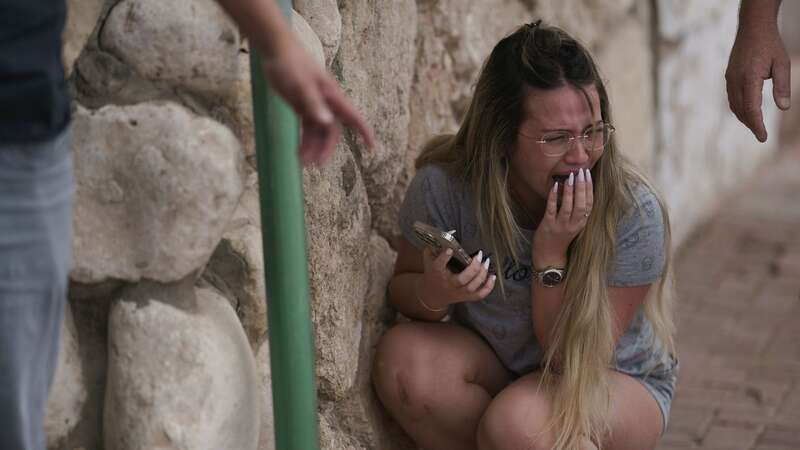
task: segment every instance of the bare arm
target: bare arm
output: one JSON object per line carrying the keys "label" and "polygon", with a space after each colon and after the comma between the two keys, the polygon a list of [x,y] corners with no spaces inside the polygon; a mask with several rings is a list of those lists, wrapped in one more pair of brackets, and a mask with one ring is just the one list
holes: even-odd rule
{"label": "bare arm", "polygon": [[[537,338],[545,351],[549,347],[551,331],[562,305],[564,290],[563,285],[553,288],[546,288],[534,280],[532,291],[532,296],[538,300],[534,304],[533,316],[534,330]],[[630,324],[638,310],[645,301],[651,285],[617,288],[609,288],[609,297],[614,323],[613,339],[616,344]]]}
{"label": "bare arm", "polygon": [[532,301],[532,317],[534,333],[543,350],[546,352],[550,345],[551,332],[557,317],[562,307],[564,295],[564,284],[551,288],[546,288],[534,278],[531,290]]}
{"label": "bare arm", "polygon": [[[552,190],[548,198],[547,211],[534,236],[532,253],[534,270],[540,271],[546,267],[567,267],[567,247],[585,226],[593,205],[593,184],[590,176],[585,176],[579,172],[572,186],[569,182],[564,188],[561,209],[557,209],[557,189]],[[534,278],[531,292],[533,328],[538,341],[545,350],[549,347],[552,330],[563,305],[565,288],[563,284],[553,287],[544,287],[538,280]],[[615,344],[630,324],[634,316],[645,300],[651,284],[641,286],[620,288],[610,288],[608,293],[614,322],[613,337]]]}
{"label": "bare arm", "polygon": [[274,0],[217,0],[233,19],[263,57],[263,70],[272,87],[283,97],[299,116],[303,133],[299,150],[300,157],[304,164],[321,164],[330,157],[341,135],[340,123],[352,127],[360,133],[369,148],[373,147],[375,142],[372,130],[341,90],[335,80],[305,50],[293,34],[279,7]]}
{"label": "bare arm", "polygon": [[759,141],[764,142],[767,138],[761,106],[763,85],[764,80],[772,79],[774,101],[779,108],[785,110],[790,108],[790,62],[778,29],[777,16],[782,0],[742,0],[739,13],[739,25],[725,75],[730,108],[737,118],[753,132]]}
{"label": "bare arm", "polygon": [[407,317],[432,321],[437,321],[443,318],[447,313],[446,305],[441,304],[439,299],[433,299],[423,293],[424,301],[433,309],[443,309],[439,313],[425,309],[417,299],[419,285],[423,280],[424,265],[422,252],[418,250],[404,238],[400,238],[394,275],[390,281],[389,288],[390,303],[400,312]]}
{"label": "bare arm", "polygon": [[740,28],[743,26],[748,27],[760,22],[767,26],[777,25],[777,17],[782,0],[742,0],[740,5],[739,18],[739,24]]}
{"label": "bare arm", "polygon": [[217,0],[239,26],[245,35],[249,37],[254,47],[266,58],[272,58],[281,53],[282,49],[292,45],[293,38],[290,27],[286,21],[280,8],[274,0]]}
{"label": "bare arm", "polygon": [[476,301],[485,298],[493,289],[496,277],[488,275],[488,262],[482,261],[480,257],[473,258],[472,263],[459,274],[452,274],[446,266],[451,255],[445,253],[435,256],[427,249],[422,253],[402,237],[399,244],[394,276],[390,282],[389,289],[390,301],[401,313],[408,317],[423,320],[438,321],[447,314],[450,304],[466,301]]}
{"label": "bare arm", "polygon": [[[567,252],[570,244],[585,227],[593,206],[593,185],[589,171],[579,170],[578,175],[571,174],[567,182],[562,185],[556,183],[548,194],[545,214],[537,228],[532,241],[532,265],[534,270],[541,271],[549,267],[565,269],[568,261]],[[545,350],[549,347],[552,328],[562,307],[564,294],[564,283],[552,287],[544,287],[535,276],[532,282],[531,294],[533,329],[538,341]],[[560,210],[558,204],[559,189],[563,191]]]}

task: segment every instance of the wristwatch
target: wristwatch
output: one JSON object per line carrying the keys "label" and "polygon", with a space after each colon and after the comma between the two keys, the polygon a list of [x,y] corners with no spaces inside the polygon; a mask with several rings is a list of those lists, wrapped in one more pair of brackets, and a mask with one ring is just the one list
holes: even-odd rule
{"label": "wristwatch", "polygon": [[534,275],[544,287],[550,288],[555,287],[561,283],[566,276],[567,271],[565,268],[547,267],[540,271],[532,268],[533,277]]}

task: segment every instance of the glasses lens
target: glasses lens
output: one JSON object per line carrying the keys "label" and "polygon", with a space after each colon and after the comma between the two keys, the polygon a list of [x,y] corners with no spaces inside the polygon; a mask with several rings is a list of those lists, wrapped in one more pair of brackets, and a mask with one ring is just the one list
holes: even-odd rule
{"label": "glasses lens", "polygon": [[604,124],[594,127],[587,135],[587,142],[590,148],[594,150],[601,150],[607,145],[610,140],[611,132],[614,130]]}
{"label": "glasses lens", "polygon": [[545,154],[549,156],[558,156],[563,154],[567,151],[570,144],[570,136],[563,134],[544,136],[542,140],[542,149]]}

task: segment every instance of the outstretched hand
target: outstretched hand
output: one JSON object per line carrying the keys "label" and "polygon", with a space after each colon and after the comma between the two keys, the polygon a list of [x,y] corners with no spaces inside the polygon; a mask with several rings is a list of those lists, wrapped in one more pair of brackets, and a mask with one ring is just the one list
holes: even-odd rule
{"label": "outstretched hand", "polygon": [[374,148],[375,139],[371,128],[345,95],[331,75],[321,67],[295,39],[288,39],[283,46],[270,57],[263,61],[263,71],[270,84],[293,109],[298,116],[301,126],[301,141],[298,151],[301,162],[305,166],[310,164],[321,165],[331,156],[341,135],[341,125],[352,127],[362,136],[368,148]]}
{"label": "outstretched hand", "polygon": [[731,52],[727,69],[725,74],[729,104],[731,110],[741,122],[749,128],[760,142],[767,141],[767,132],[763,122],[762,103],[763,80],[772,79],[774,100],[779,109],[786,110],[790,108],[790,62],[777,26],[761,24],[755,27],[740,29]]}

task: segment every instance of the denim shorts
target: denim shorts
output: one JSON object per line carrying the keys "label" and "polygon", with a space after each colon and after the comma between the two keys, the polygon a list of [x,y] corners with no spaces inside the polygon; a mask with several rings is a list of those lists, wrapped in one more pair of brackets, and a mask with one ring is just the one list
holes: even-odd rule
{"label": "denim shorts", "polygon": [[[641,383],[645,388],[655,399],[661,411],[663,423],[662,434],[666,431],[669,421],[671,406],[671,402],[674,396],[680,366],[678,362],[674,357],[670,357],[668,363],[660,367],[645,375],[637,375],[627,374]],[[616,369],[622,373],[626,372]]]}

